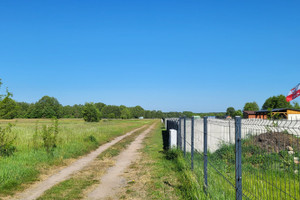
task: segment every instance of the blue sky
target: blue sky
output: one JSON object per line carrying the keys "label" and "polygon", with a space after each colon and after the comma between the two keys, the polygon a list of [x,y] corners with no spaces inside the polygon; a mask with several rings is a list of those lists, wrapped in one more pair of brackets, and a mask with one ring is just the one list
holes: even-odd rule
{"label": "blue sky", "polygon": [[300,1],[204,1],[196,0],[176,1],[172,0],[130,1],[87,1],[27,1],[0,1],[0,78],[14,95],[16,101],[36,102],[44,95],[54,96],[64,105],[82,104],[86,102],[103,102],[108,104],[132,106],[140,105],[146,109],[154,109],[166,111],[179,111],[190,110],[196,112],[225,111],[227,107],[242,108],[246,102],[255,101],[261,106],[268,97],[280,94],[286,95],[290,89],[300,82]]}

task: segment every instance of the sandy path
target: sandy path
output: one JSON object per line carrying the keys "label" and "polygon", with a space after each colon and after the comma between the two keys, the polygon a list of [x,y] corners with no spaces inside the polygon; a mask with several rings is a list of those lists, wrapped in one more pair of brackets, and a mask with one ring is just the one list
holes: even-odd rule
{"label": "sandy path", "polygon": [[67,167],[63,169],[57,173],[40,182],[38,182],[34,184],[29,188],[23,192],[18,194],[14,197],[11,199],[28,200],[32,200],[36,199],[44,193],[44,192],[52,187],[58,183],[63,181],[69,178],[73,173],[77,172],[82,169],[95,159],[98,155],[110,147],[126,137],[139,130],[145,127],[146,125],[129,132],[124,135],[120,136],[109,142],[100,146],[99,148],[85,156],[79,159]]}
{"label": "sandy path", "polygon": [[142,142],[146,135],[152,130],[155,125],[154,123],[152,126],[151,126],[137,137],[128,147],[127,149],[122,152],[116,157],[116,161],[115,166],[109,168],[105,175],[104,174],[101,178],[101,184],[94,190],[90,193],[88,194],[87,199],[91,200],[108,199],[114,199],[114,197],[126,183],[126,179],[122,177],[125,171],[130,165],[133,162],[137,159],[139,154],[138,150],[142,148]]}

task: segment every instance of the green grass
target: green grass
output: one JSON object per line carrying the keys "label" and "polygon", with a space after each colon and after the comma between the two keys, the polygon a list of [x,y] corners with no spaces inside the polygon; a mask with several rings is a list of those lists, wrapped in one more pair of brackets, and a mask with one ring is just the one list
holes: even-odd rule
{"label": "green grass", "polygon": [[[40,174],[55,165],[60,166],[65,164],[64,159],[76,158],[89,152],[95,149],[100,145],[109,141],[116,137],[136,128],[151,122],[153,120],[103,120],[98,123],[87,123],[80,119],[59,119],[59,132],[57,146],[52,157],[47,155],[44,148],[42,146],[42,141],[41,136],[38,140],[39,145],[38,149],[34,149],[33,135],[35,131],[36,123],[38,120],[38,126],[47,125],[51,125],[51,120],[41,119],[37,120],[31,119],[20,119],[16,120],[0,120],[0,127],[5,127],[9,122],[15,124],[12,130],[18,136],[13,146],[16,146],[17,150],[12,156],[6,157],[0,157],[0,196],[11,195],[17,190],[23,189],[23,184],[37,180]],[[89,138],[95,138],[95,140],[91,139]]]}
{"label": "green grass", "polygon": [[141,159],[134,163],[131,168],[127,174],[129,181],[123,192],[120,194],[119,199],[153,199],[168,200],[185,199],[181,194],[182,185],[181,180],[181,172],[176,164],[173,159],[176,159],[172,156],[178,155],[170,152],[163,151],[162,132],[161,134],[162,129],[161,124],[158,124],[154,130],[145,137],[144,143],[144,147],[141,151]]}
{"label": "green grass", "polygon": [[112,160],[112,158],[120,154],[120,152],[126,148],[138,135],[147,128],[142,129],[135,132],[131,135],[126,137],[102,153],[97,157],[99,161],[93,162],[90,166],[86,168],[80,173],[71,178],[56,185],[47,191],[38,199],[41,200],[48,200],[52,199],[59,200],[64,200],[81,199],[85,197],[83,191],[89,187],[94,184],[99,183],[100,177],[96,177],[99,175],[99,170],[102,171],[101,175],[112,165],[111,163],[107,164],[107,160]]}
{"label": "green grass", "polygon": [[[251,138],[243,140],[242,151],[242,172],[243,194],[251,199],[255,198],[268,199],[300,199],[299,182],[299,165],[294,164],[293,161],[294,156],[299,157],[299,152],[297,152],[293,155],[289,155],[285,149],[277,153],[273,152],[267,152],[251,142]],[[198,153],[194,155],[194,171],[190,171],[190,153],[188,153],[184,159],[180,154],[176,160],[177,164],[184,172],[183,174],[187,184],[183,192],[187,195],[186,199],[235,199],[235,191],[234,187],[235,183],[235,160],[234,145],[222,145],[220,149],[213,153],[208,153],[208,160],[214,167],[208,164],[208,188],[204,192],[203,155]],[[224,179],[216,170],[217,170],[231,182],[233,186]],[[298,172],[294,173],[296,169]]]}

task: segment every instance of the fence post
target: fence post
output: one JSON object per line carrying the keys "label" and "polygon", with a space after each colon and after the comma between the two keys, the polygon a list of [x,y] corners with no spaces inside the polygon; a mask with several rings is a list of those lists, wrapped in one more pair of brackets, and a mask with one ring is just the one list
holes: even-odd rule
{"label": "fence post", "polygon": [[242,200],[242,162],[242,158],[241,139],[241,117],[237,116],[236,118],[235,116],[235,162],[236,160],[235,167],[235,176],[236,194],[236,200]]}
{"label": "fence post", "polygon": [[207,174],[207,121],[208,117],[206,117],[208,116],[204,117],[204,150],[203,148],[204,156],[204,188],[206,191],[207,186],[208,188],[207,177],[208,179]]}
{"label": "fence post", "polygon": [[184,158],[186,155],[186,117],[184,117]]}
{"label": "fence post", "polygon": [[180,149],[181,150],[180,144],[181,142],[181,138],[180,140],[181,136],[181,117],[179,117],[179,119],[177,129],[177,149]]}
{"label": "fence post", "polygon": [[194,117],[192,117],[191,120],[191,170],[195,169],[194,168]]}

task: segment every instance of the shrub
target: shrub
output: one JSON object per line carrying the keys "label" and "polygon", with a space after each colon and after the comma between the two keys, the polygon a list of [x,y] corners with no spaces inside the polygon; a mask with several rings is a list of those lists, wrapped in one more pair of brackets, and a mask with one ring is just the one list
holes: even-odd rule
{"label": "shrub", "polygon": [[13,144],[16,138],[16,135],[12,133],[11,127],[12,129],[13,125],[9,123],[7,127],[5,128],[1,128],[0,126],[0,156],[9,156],[13,154],[16,150],[16,148]]}
{"label": "shrub", "polygon": [[56,147],[57,147],[56,142],[57,144],[58,126],[58,121],[59,120],[55,119],[52,126],[48,126],[44,125],[42,131],[43,145],[48,155],[49,155],[53,156],[53,152]]}
{"label": "shrub", "polygon": [[94,104],[95,103],[86,103],[83,109],[83,117],[86,122],[98,122],[100,119],[100,113],[99,111]]}

